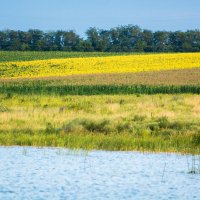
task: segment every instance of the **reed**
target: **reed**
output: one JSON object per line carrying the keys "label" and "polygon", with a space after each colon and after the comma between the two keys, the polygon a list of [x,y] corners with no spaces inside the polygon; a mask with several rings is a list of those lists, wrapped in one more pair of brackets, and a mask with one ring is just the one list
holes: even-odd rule
{"label": "reed", "polygon": [[161,137],[152,136],[146,137],[133,137],[132,135],[124,134],[113,134],[107,135],[99,133],[95,134],[89,133],[91,134],[60,134],[54,133],[46,134],[41,132],[32,134],[28,133],[14,133],[12,132],[4,133],[0,132],[0,145],[9,146],[13,145],[26,146],[37,146],[41,147],[45,146],[52,147],[64,147],[72,149],[97,150],[127,151],[131,151],[134,150],[139,151],[162,152],[174,152],[186,154],[200,154],[200,146],[192,144],[187,140],[191,140],[192,136],[189,137],[185,135],[174,135],[168,139]]}

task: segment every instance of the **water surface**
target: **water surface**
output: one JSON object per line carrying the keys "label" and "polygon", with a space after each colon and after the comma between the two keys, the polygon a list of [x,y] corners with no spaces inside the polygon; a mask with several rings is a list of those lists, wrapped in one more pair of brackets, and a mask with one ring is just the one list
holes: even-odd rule
{"label": "water surface", "polygon": [[200,174],[188,174],[188,163],[191,164],[191,158],[187,156],[183,156],[174,154],[156,154],[132,152],[118,152],[96,151],[87,152],[81,151],[74,151],[66,149],[50,148],[14,147],[0,147],[0,199],[7,200],[29,200],[27,199],[36,200],[51,199],[55,200],[59,199],[76,200],[102,200],[107,199],[120,200],[124,199],[139,200],[153,200],[172,199],[181,200],[200,199]]}

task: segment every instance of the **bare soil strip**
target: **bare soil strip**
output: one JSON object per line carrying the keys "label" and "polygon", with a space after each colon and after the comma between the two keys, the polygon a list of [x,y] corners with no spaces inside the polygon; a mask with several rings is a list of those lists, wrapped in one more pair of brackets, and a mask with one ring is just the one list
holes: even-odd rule
{"label": "bare soil strip", "polygon": [[194,68],[192,69],[171,70],[161,71],[156,71],[136,73],[132,73],[110,74],[102,74],[82,75],[78,75],[53,77],[35,78],[29,79],[31,78],[8,79],[0,79],[0,82],[13,82],[36,81],[45,81],[49,82],[54,85],[60,84],[69,85],[133,85],[137,84],[152,85],[200,85],[200,68]]}

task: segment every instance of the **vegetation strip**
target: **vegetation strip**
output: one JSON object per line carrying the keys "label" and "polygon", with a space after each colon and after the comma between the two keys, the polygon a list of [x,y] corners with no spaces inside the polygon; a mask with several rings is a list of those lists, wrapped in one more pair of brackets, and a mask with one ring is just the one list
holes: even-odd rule
{"label": "vegetation strip", "polygon": [[164,151],[168,151],[200,154],[200,122],[199,109],[200,96],[184,94],[176,95],[120,95],[110,96],[106,95],[94,96],[76,96],[32,95],[0,94],[0,145],[21,145],[44,146],[61,146],[71,148],[118,150]]}
{"label": "vegetation strip", "polygon": [[75,58],[96,57],[102,57],[115,56],[132,55],[136,55],[139,53],[133,53],[123,52],[119,53],[115,52],[76,52],[54,51],[0,51],[0,62],[4,62],[23,61],[42,60],[52,59],[56,59]]}
{"label": "vegetation strip", "polygon": [[200,154],[200,148],[196,141],[197,136],[182,136],[178,135],[174,136],[169,139],[165,139],[161,137],[144,137],[134,138],[130,135],[128,136],[125,134],[120,135],[88,134],[65,134],[67,135],[59,134],[52,134],[36,133],[32,134],[26,133],[6,133],[0,132],[0,145],[7,146],[16,146],[14,145],[23,146],[51,147],[63,147],[73,149],[96,150],[126,151],[133,151],[164,152],[173,152],[187,154]]}
{"label": "vegetation strip", "polygon": [[45,85],[43,86],[39,83],[32,83],[32,82],[29,84],[21,84],[17,85],[5,84],[5,83],[0,85],[0,92],[2,93],[13,94],[41,94],[68,95],[100,95],[104,94],[108,95],[125,94],[129,95],[134,94],[172,94],[185,93],[200,94],[200,86],[189,86],[191,85],[176,86],[170,85],[172,86],[167,86],[159,85],[161,86],[145,85],[119,85],[121,86],[113,85],[63,85],[51,86]]}

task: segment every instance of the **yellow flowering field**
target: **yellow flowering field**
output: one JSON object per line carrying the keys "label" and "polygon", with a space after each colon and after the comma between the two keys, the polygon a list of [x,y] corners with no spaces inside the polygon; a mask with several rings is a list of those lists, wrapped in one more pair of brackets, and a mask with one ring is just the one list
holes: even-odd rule
{"label": "yellow flowering field", "polygon": [[11,78],[47,77],[50,76],[65,76],[72,75],[89,74],[112,73],[119,73],[151,71],[169,70],[176,69],[184,69],[195,68],[200,67],[200,53],[179,53],[175,54],[160,54],[138,55],[117,56],[103,57],[96,57],[76,58],[56,59],[40,60],[28,61],[6,62],[0,62],[0,78],[4,79]]}

